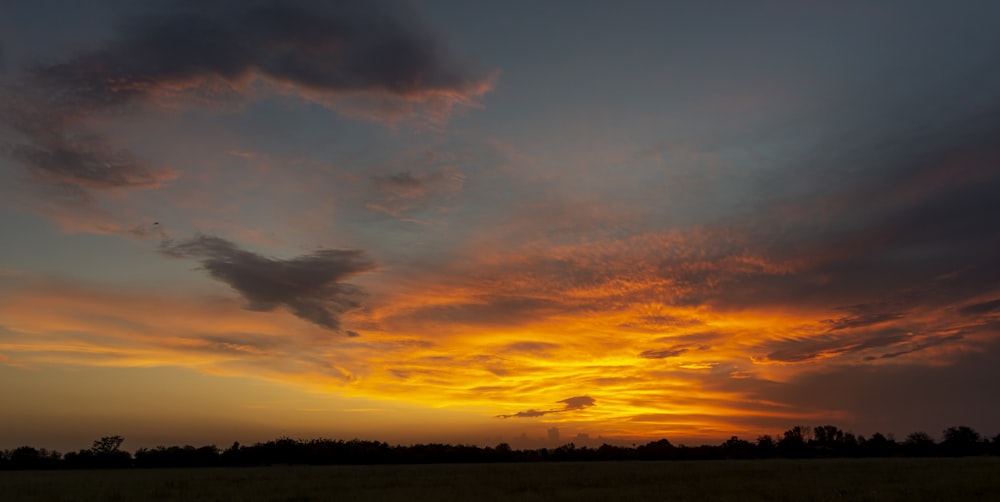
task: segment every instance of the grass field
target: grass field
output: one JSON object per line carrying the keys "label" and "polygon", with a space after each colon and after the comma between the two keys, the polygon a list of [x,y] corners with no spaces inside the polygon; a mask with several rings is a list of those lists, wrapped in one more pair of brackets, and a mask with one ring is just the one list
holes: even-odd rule
{"label": "grass field", "polygon": [[251,501],[381,501],[385,500],[558,501],[650,500],[679,501],[730,500],[739,501],[848,501],[887,500],[909,501],[974,500],[1000,500],[1000,457],[949,459],[791,460],[683,462],[627,462],[374,466],[285,467],[95,471],[0,471],[0,501],[42,500],[49,501],[78,501],[165,500],[206,501],[240,500]]}

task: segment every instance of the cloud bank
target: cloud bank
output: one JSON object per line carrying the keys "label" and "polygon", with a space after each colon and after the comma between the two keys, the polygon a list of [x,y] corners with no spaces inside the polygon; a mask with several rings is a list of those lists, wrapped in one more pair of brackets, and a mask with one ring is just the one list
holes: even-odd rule
{"label": "cloud bank", "polygon": [[362,108],[370,105],[371,110],[359,112],[357,103],[346,105],[346,112],[371,116],[387,111],[398,116],[419,103],[434,103],[446,113],[454,103],[469,103],[490,89],[492,78],[451,54],[445,44],[402,3],[387,1],[310,2],[306,1],[220,1],[203,2],[169,1],[123,21],[114,37],[98,48],[53,64],[35,64],[0,92],[0,111],[9,139],[0,143],[0,151],[23,166],[27,180],[73,190],[79,199],[88,197],[89,190],[153,187],[174,176],[169,170],[154,168],[94,131],[93,124],[138,111],[143,106],[183,104],[189,102],[214,105],[249,98],[262,91],[295,94],[337,109],[339,98],[366,95]]}

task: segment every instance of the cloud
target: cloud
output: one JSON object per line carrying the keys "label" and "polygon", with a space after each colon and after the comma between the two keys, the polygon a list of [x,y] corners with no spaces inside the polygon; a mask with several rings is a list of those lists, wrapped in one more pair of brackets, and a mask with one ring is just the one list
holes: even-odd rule
{"label": "cloud", "polygon": [[115,149],[102,137],[95,135],[73,135],[58,131],[30,131],[34,144],[16,144],[8,146],[5,153],[26,167],[33,180],[71,188],[93,188],[97,189],[131,187],[137,188],[155,186],[170,176],[163,173],[156,173],[139,161],[128,151]]}
{"label": "cloud", "polygon": [[[991,293],[1000,274],[993,252],[1000,236],[1000,203],[995,195],[1000,188],[1000,151],[994,139],[1000,131],[1000,109],[994,104],[977,112],[960,111],[949,117],[926,117],[903,129],[873,122],[845,137],[832,135],[830,143],[807,154],[786,158],[787,165],[762,176],[754,210],[735,217],[729,222],[744,235],[743,245],[749,254],[790,265],[786,274],[750,273],[728,279],[726,286],[691,298],[692,303],[733,310],[785,305],[819,308],[877,302],[883,298],[903,295],[902,302],[874,316],[858,312],[837,322],[845,329],[858,323],[892,321],[892,315],[907,315],[921,305],[957,305]],[[958,272],[958,280],[938,281],[934,288],[920,289],[936,279]]]}
{"label": "cloud", "polygon": [[640,353],[639,357],[650,359],[661,359],[679,356],[689,350],[687,347],[678,346],[665,349],[656,349],[646,350]]}
{"label": "cloud", "polygon": [[422,196],[424,192],[423,188],[424,182],[409,171],[406,171],[387,176],[375,176],[373,179],[378,188],[395,193],[404,198],[410,198]]}
{"label": "cloud", "polygon": [[233,243],[219,237],[200,235],[189,240],[177,243],[168,240],[162,244],[161,251],[165,256],[200,260],[202,266],[213,278],[230,286],[246,300],[246,308],[255,311],[272,311],[283,306],[298,317],[328,329],[340,330],[340,314],[359,307],[364,294],[361,288],[342,282],[349,277],[372,270],[374,266],[362,251],[325,249],[291,259],[283,260],[265,257],[239,248]]}
{"label": "cloud", "polygon": [[546,342],[526,341],[509,343],[503,346],[500,351],[504,353],[521,353],[528,354],[545,355],[552,351],[561,347],[560,345]]}
{"label": "cloud", "polygon": [[830,326],[830,331],[843,330],[864,327],[901,319],[905,317],[906,312],[886,311],[880,311],[888,306],[881,303],[876,304],[861,304],[844,308],[849,311],[854,315],[823,321]]}
{"label": "cloud", "polygon": [[434,95],[468,97],[484,92],[488,79],[452,55],[438,37],[403,3],[387,1],[354,1],[330,3],[299,1],[249,0],[225,0],[208,2],[168,1],[157,11],[126,20],[115,39],[99,50],[81,54],[65,63],[33,68],[32,78],[79,105],[103,108],[112,104],[167,91],[204,87],[216,79],[237,87],[248,77],[259,76],[317,93],[379,92],[414,99]]}
{"label": "cloud", "polygon": [[63,89],[55,88],[55,84],[30,78],[17,90],[6,89],[0,96],[0,131],[3,141],[0,145],[0,153],[12,159],[23,167],[28,181],[58,188],[81,201],[89,201],[89,189],[150,188],[173,176],[169,171],[151,168],[126,150],[114,147],[107,138],[94,132],[87,117],[103,110],[112,115],[121,102],[112,95],[108,100],[94,103],[77,101],[73,89],[78,86],[86,87],[91,84],[73,80],[69,75]]}
{"label": "cloud", "polygon": [[168,169],[150,166],[96,131],[107,119],[132,114],[153,104],[174,107],[189,102],[212,105],[250,99],[262,92],[294,94],[348,114],[376,116],[383,112],[396,118],[423,106],[444,119],[455,103],[469,104],[491,88],[492,78],[451,54],[445,44],[404,3],[391,1],[322,2],[259,0],[217,0],[203,3],[178,0],[145,4],[142,13],[125,19],[113,37],[104,44],[60,62],[30,66],[0,92],[1,153],[21,164],[31,182],[69,187],[87,196],[91,190],[155,187],[176,176]]}
{"label": "cloud", "polygon": [[923,350],[927,348],[933,347],[959,341],[963,339],[965,335],[961,333],[957,333],[952,335],[939,337],[927,338],[923,342],[911,344],[903,350],[883,354],[877,357],[871,356],[866,357],[865,360],[869,361],[877,359],[889,359],[916,352]]}
{"label": "cloud", "polygon": [[547,298],[512,296],[484,295],[463,301],[457,301],[436,305],[419,306],[401,315],[385,319],[391,325],[398,325],[493,326],[516,326],[528,324],[560,314],[568,313],[578,309],[578,307]]}
{"label": "cloud", "polygon": [[977,351],[960,351],[949,364],[896,364],[836,365],[824,366],[784,383],[774,384],[767,388],[767,397],[798,409],[819,408],[843,410],[851,419],[844,424],[864,423],[869,433],[874,430],[904,432],[923,430],[935,431],[960,423],[980,429],[994,427],[1000,417],[1000,405],[993,397],[1000,389],[1000,361],[997,341],[995,339]]}
{"label": "cloud", "polygon": [[595,400],[589,396],[577,396],[558,401],[560,403],[564,403],[566,407],[559,412],[584,409],[595,405]]}
{"label": "cloud", "polygon": [[580,410],[594,406],[596,402],[591,396],[577,396],[558,401],[556,402],[565,404],[563,408],[542,411],[533,409],[526,410],[511,414],[498,415],[497,418],[533,418],[555,413],[561,413]]}
{"label": "cloud", "polygon": [[1000,309],[1000,299],[996,299],[994,300],[972,304],[964,307],[959,310],[961,314],[969,316],[979,316],[993,312]]}
{"label": "cloud", "polygon": [[373,188],[373,199],[365,204],[368,209],[384,213],[397,218],[431,209],[440,210],[445,203],[462,189],[465,179],[464,175],[451,166],[445,166],[422,173],[406,170],[387,175],[372,176]]}
{"label": "cloud", "polygon": [[[869,354],[855,361],[873,361],[881,359],[889,359],[935,347],[953,344],[956,348],[970,333],[982,331],[972,327],[968,332],[951,318],[929,317],[919,324],[847,331],[832,329],[821,335],[808,335],[793,339],[781,341],[771,346],[774,350],[767,355],[767,360],[789,363],[811,362],[826,358],[850,354]],[[919,331],[916,327],[924,328]]]}
{"label": "cloud", "polygon": [[889,329],[870,333],[852,333],[847,335],[831,334],[812,336],[781,342],[778,347],[767,355],[767,360],[783,362],[807,362],[832,356],[901,344],[911,339],[913,335],[898,329]]}
{"label": "cloud", "polygon": [[651,331],[661,331],[667,329],[692,327],[701,323],[696,319],[688,319],[667,315],[648,315],[638,317],[632,321],[620,324],[619,327],[623,328],[640,329]]}
{"label": "cloud", "polygon": [[552,413],[552,411],[540,411],[532,409],[523,411],[508,415],[500,415],[497,417],[504,418],[533,418],[543,416],[549,413]]}

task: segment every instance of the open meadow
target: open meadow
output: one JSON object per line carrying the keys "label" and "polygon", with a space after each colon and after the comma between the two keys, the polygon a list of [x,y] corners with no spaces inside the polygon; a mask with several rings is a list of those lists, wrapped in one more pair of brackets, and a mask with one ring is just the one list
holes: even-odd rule
{"label": "open meadow", "polygon": [[657,500],[678,501],[732,500],[747,501],[997,500],[1000,489],[1000,457],[944,459],[868,459],[550,463],[398,465],[386,466],[280,466],[276,467],[75,471],[0,471],[0,500],[96,501],[151,500],[222,501],[322,501],[446,500],[503,501]]}

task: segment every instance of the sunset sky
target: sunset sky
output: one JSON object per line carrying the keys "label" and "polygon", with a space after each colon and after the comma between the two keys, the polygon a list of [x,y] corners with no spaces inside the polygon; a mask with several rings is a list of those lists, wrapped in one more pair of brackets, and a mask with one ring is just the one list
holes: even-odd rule
{"label": "sunset sky", "polygon": [[834,424],[858,434],[929,432],[964,424],[990,435],[1000,432],[1000,102],[1000,1],[464,1],[0,1],[0,449],[28,445],[66,450],[85,448],[100,436],[123,435],[126,449],[159,445],[252,443],[284,436],[537,446],[627,444],[659,439],[692,445],[778,433],[795,425]]}

